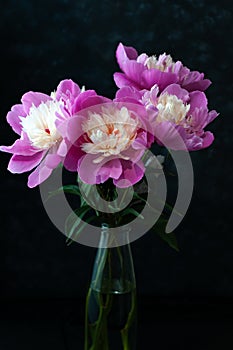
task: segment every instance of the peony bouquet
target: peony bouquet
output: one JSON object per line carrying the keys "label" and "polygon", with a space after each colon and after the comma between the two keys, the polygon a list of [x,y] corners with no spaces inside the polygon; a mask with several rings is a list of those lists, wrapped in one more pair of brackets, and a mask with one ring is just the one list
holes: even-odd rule
{"label": "peony bouquet", "polygon": [[[13,106],[7,115],[7,121],[19,137],[12,146],[1,146],[0,150],[12,154],[8,167],[9,171],[13,173],[31,172],[28,178],[28,186],[32,188],[45,183],[60,168],[77,174],[75,183],[66,185],[59,181],[61,185],[49,192],[49,199],[59,194],[74,195],[79,198],[78,206],[66,217],[64,232],[69,242],[75,240],[93,246],[98,246],[99,240],[92,228],[100,227],[106,240],[106,230],[123,227],[123,231],[133,227],[129,242],[137,239],[142,234],[152,229],[172,247],[179,250],[173,230],[181,220],[187,209],[192,193],[192,171],[188,152],[204,149],[212,144],[215,136],[205,128],[219,115],[215,110],[209,111],[205,90],[212,84],[203,74],[189,69],[179,61],[174,61],[170,55],[149,56],[144,53],[139,55],[135,49],[119,43],[115,55],[121,71],[114,74],[114,80],[118,89],[113,100],[100,95],[95,91],[81,87],[71,79],[62,80],[55,91],[50,94],[29,91],[22,96],[21,103]],[[105,243],[100,238],[100,248],[117,247],[117,253],[99,250],[93,274],[93,283],[87,297],[85,350],[106,350],[112,348],[109,334],[108,327],[116,319],[119,330],[119,342],[118,349],[133,350],[135,345],[135,288],[131,286],[135,284],[130,250],[124,251],[120,247],[128,242],[115,242],[115,235],[113,241]],[[174,172],[177,176],[179,189],[175,205],[170,205],[166,199],[166,181]],[[175,213],[176,217],[170,227],[168,217]],[[84,227],[88,227],[89,235],[83,235]],[[61,213],[52,216],[60,219]],[[173,160],[173,172],[169,170]],[[56,203],[49,208],[56,208]],[[62,212],[67,207],[62,205]]]}
{"label": "peony bouquet", "polygon": [[[9,171],[13,173],[31,172],[28,178],[28,186],[32,188],[44,182],[61,163],[68,171],[77,173],[79,178],[84,184],[97,185],[101,189],[111,186],[112,191],[121,188],[125,189],[140,183],[145,175],[145,167],[150,161],[145,155],[149,149],[159,148],[161,153],[165,148],[169,151],[193,151],[202,149],[210,146],[214,139],[213,133],[204,129],[219,115],[215,110],[208,111],[208,102],[205,91],[211,83],[202,73],[188,69],[179,61],[174,61],[170,55],[149,56],[144,53],[139,55],[135,49],[119,43],[116,52],[117,61],[122,72],[116,72],[113,77],[118,89],[113,100],[100,95],[94,90],[85,89],[69,79],[61,81],[56,90],[49,95],[39,92],[27,92],[22,96],[21,103],[13,106],[7,115],[7,121],[19,137],[12,146],[1,146],[0,150],[12,154],[8,167]],[[67,190],[63,185],[63,191]],[[72,192],[70,186],[68,192]]]}

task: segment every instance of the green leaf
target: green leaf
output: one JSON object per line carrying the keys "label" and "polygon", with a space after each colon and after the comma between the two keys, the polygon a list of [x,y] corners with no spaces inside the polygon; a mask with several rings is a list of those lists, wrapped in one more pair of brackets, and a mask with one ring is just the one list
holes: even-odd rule
{"label": "green leaf", "polygon": [[91,207],[86,205],[86,206],[81,207],[72,212],[71,213],[66,220],[65,225],[65,233],[68,238],[70,238],[74,233],[74,232],[82,222],[82,218],[86,215],[89,210],[91,210]]}
{"label": "green leaf", "polygon": [[153,231],[162,239],[172,248],[179,252],[178,242],[177,241],[176,236],[173,232],[171,233],[165,233],[166,223],[167,225],[168,220],[163,218],[160,218],[151,230]]}
{"label": "green leaf", "polygon": [[66,193],[68,193],[80,196],[81,197],[82,195],[78,186],[76,185],[65,185],[63,186],[62,186],[56,190],[54,191],[50,191],[49,194],[48,199],[63,192]]}
{"label": "green leaf", "polygon": [[121,216],[125,216],[126,215],[131,214],[142,219],[144,219],[143,215],[134,209],[129,207],[130,208],[126,208],[123,212]]}
{"label": "green leaf", "polygon": [[166,242],[167,242],[170,247],[174,249],[178,252],[180,251],[178,245],[178,243],[176,237],[174,233],[167,233],[157,232],[160,237]]}
{"label": "green leaf", "polygon": [[[86,225],[95,219],[96,219],[96,216],[90,216],[92,217],[88,217],[87,220],[86,218],[82,225],[80,225],[79,229],[73,234],[77,237],[81,231],[85,228]],[[66,241],[67,245],[70,245],[74,240],[74,235],[72,239],[72,237],[67,237]]]}

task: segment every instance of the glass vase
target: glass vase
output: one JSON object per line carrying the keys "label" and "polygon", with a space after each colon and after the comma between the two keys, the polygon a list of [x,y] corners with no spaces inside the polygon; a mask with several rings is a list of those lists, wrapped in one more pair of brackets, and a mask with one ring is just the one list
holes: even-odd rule
{"label": "glass vase", "polygon": [[136,302],[136,286],[133,262],[128,231],[124,232],[123,237],[123,245],[112,247],[108,247],[108,241],[113,238],[109,233],[108,225],[102,225],[100,243],[95,259],[91,281],[86,300],[85,339],[85,350],[135,350],[136,348],[137,307]]}

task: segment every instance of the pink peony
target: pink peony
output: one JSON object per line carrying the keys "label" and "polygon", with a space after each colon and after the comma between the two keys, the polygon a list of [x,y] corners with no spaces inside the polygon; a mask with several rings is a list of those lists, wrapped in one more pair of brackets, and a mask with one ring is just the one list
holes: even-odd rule
{"label": "pink peony", "polygon": [[56,123],[70,117],[77,111],[84,107],[85,109],[85,102],[87,98],[96,99],[96,93],[92,90],[82,92],[78,85],[71,80],[63,80],[58,86],[56,92],[52,92],[50,96],[39,92],[30,92],[26,93],[22,96],[21,103],[13,106],[11,110],[7,115],[7,120],[11,127],[20,137],[12,146],[1,146],[0,150],[6,152],[13,154],[7,169],[13,173],[22,173],[35,169],[30,175],[28,179],[28,187],[35,187],[49,177],[53,169],[62,161],[63,157],[64,149],[62,141],[62,137],[57,128]]}
{"label": "pink peony", "polygon": [[154,139],[152,130],[153,126],[149,121],[152,121],[154,112],[150,113],[150,117],[148,120],[148,113],[143,105],[129,103],[120,101],[101,104],[89,107],[67,120],[58,127],[58,129],[64,139],[68,150],[64,163],[65,167],[71,171],[77,171],[82,181],[89,184],[97,184],[102,183],[111,178],[117,187],[127,187],[136,183],[144,176],[144,166],[141,160],[142,156],[147,148],[149,148]]}
{"label": "pink peony", "polygon": [[204,74],[197,71],[191,71],[179,61],[175,62],[172,59],[170,55],[162,54],[157,59],[155,55],[149,56],[144,53],[138,56],[137,51],[132,47],[125,46],[121,43],[117,46],[116,56],[119,66],[123,73],[118,72],[114,74],[114,78],[116,85],[120,88],[124,86],[133,86],[139,90],[146,89],[150,90],[156,83],[158,86],[161,93],[168,85],[175,83],[179,84],[188,91],[198,90],[202,91],[206,90],[211,83],[209,79],[204,79]]}
{"label": "pink peony", "polygon": [[[176,150],[185,148],[190,151],[199,150],[207,147],[211,145],[214,139],[213,133],[204,130],[205,127],[219,115],[215,110],[208,111],[207,103],[207,99],[204,92],[198,91],[189,92],[181,87],[177,84],[170,84],[160,95],[158,85],[153,86],[150,91],[144,90],[139,91],[132,87],[124,87],[119,90],[116,95],[116,99],[127,99],[134,100],[143,104],[149,112],[151,110],[157,111],[156,114],[155,138],[158,143],[164,145],[169,148],[176,149]],[[182,138],[183,142],[180,142]]]}

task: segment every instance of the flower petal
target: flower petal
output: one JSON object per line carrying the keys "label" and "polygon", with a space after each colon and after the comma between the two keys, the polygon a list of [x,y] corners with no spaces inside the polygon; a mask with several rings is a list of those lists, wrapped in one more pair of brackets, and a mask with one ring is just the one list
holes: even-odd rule
{"label": "flower petal", "polygon": [[207,124],[208,124],[214,120],[219,114],[217,111],[213,110],[212,110],[208,113],[208,117]]}
{"label": "flower petal", "polygon": [[97,173],[97,177],[101,177],[98,179],[98,183],[106,181],[109,178],[118,179],[120,176],[122,172],[122,167],[121,163],[119,159],[113,159],[103,164]]}
{"label": "flower petal", "polygon": [[197,151],[208,147],[213,143],[214,139],[214,137],[212,133],[208,131],[201,136],[199,136],[195,134],[189,135],[189,138],[186,139],[186,144],[189,151]]}
{"label": "flower petal", "polygon": [[134,60],[136,60],[138,55],[137,51],[132,47],[125,46],[121,43],[119,43],[119,44],[116,51],[116,55],[117,61],[121,69],[124,71],[124,66],[125,62],[131,59]]}
{"label": "flower petal", "polygon": [[143,75],[143,74],[147,69],[144,65],[138,62],[134,61],[129,61],[124,64],[124,68],[123,70],[124,72],[130,80],[135,82],[142,88],[140,89],[144,88],[144,81],[142,81]]}
{"label": "flower petal", "polygon": [[45,151],[41,151],[43,152],[38,152],[33,155],[29,156],[17,155],[13,155],[10,161],[8,166],[8,170],[13,173],[23,173],[31,170],[37,166],[41,161],[42,160],[45,153]]}
{"label": "flower petal", "polygon": [[127,97],[127,98],[131,98],[136,100],[136,102],[141,100],[142,96],[142,94],[136,89],[131,85],[132,86],[125,86],[119,89],[116,93],[116,99],[123,99]]}
{"label": "flower petal", "polygon": [[148,69],[143,71],[141,79],[142,79],[142,84],[143,88],[150,89],[153,85],[157,84],[159,87],[161,93],[168,85],[169,85],[177,82],[177,78],[176,74],[171,73],[167,72],[163,72],[159,70],[155,69]]}
{"label": "flower petal", "polygon": [[[60,126],[59,127],[59,132],[61,129],[61,134],[63,137],[67,137],[67,138],[73,145],[84,133],[84,132],[82,128],[82,125],[85,120],[84,116],[80,115],[77,115],[67,120],[68,121]],[[66,129],[64,135],[64,128]]]}
{"label": "flower petal", "polygon": [[64,160],[63,163],[66,169],[70,171],[77,171],[79,160],[86,154],[80,149],[82,148],[75,146],[77,145],[70,145],[68,142],[68,150]]}
{"label": "flower petal", "polygon": [[67,146],[65,140],[63,139],[60,143],[59,147],[58,145],[57,154],[61,157],[65,157],[67,153]]}
{"label": "flower petal", "polygon": [[61,157],[59,155],[52,153],[48,153],[50,154],[47,154],[45,158],[41,164],[40,166],[46,165],[45,166],[51,169],[55,169],[57,167],[61,160]]}
{"label": "flower petal", "polygon": [[22,130],[21,121],[19,117],[25,117],[26,115],[22,104],[16,104],[18,105],[14,105],[8,113],[7,116],[7,120],[10,125],[15,132],[20,135]]}
{"label": "flower petal", "polygon": [[188,91],[182,88],[181,87],[179,84],[171,84],[164,89],[163,94],[167,92],[168,94],[177,96],[177,98],[178,98],[184,102],[187,102],[189,99],[189,95]]}
{"label": "flower petal", "polygon": [[126,188],[131,186],[141,180],[144,174],[145,170],[144,164],[141,162],[133,163],[130,161],[121,160],[122,168],[122,173],[121,175],[118,179],[114,179],[113,182],[117,187],[122,188]]}
{"label": "flower petal", "polygon": [[192,113],[196,108],[201,109],[201,108],[203,109],[207,107],[207,103],[208,103],[205,93],[200,91],[194,91],[189,94],[190,96],[190,109],[189,113],[192,114]]}
{"label": "flower petal", "polygon": [[157,143],[174,150],[187,150],[187,148],[185,142],[186,134],[185,130],[182,126],[178,126],[170,122],[164,121],[166,122],[161,122],[157,124],[157,126],[155,130],[155,135]]}
{"label": "flower petal", "polygon": [[100,170],[103,163],[103,162],[97,164],[93,162],[96,158],[96,155],[89,154],[85,154],[80,160],[78,166],[78,173],[81,180],[82,181],[85,183],[91,184],[95,184],[100,183],[101,180],[97,175]]}
{"label": "flower petal", "polygon": [[30,141],[22,139],[17,139],[14,144],[10,146],[0,146],[0,150],[4,152],[12,153],[13,154],[25,156],[29,156],[33,155],[38,152],[40,152],[40,150],[33,147],[31,145]]}
{"label": "flower petal", "polygon": [[118,88],[121,88],[125,86],[132,86],[139,90],[141,89],[140,85],[137,83],[129,79],[124,73],[120,73],[116,72],[113,76],[115,83]]}
{"label": "flower petal", "polygon": [[67,80],[62,80],[59,84],[56,91],[56,96],[57,100],[60,100],[64,95],[68,97],[69,99],[72,95],[72,97],[75,97],[79,95],[81,91],[79,86],[70,79],[65,79]]}
{"label": "flower petal", "polygon": [[204,74],[197,71],[188,71],[190,70],[186,68],[186,72],[185,73],[181,78],[181,84],[186,90],[191,91],[199,90],[202,91],[206,90],[211,84],[211,81],[208,79],[204,79]]}
{"label": "flower petal", "polygon": [[203,147],[201,148],[206,148],[210,146],[213,143],[214,139],[214,135],[209,131],[208,131],[204,133],[203,142]]}
{"label": "flower petal", "polygon": [[53,169],[45,167],[47,166],[42,167],[43,168],[38,167],[29,175],[28,180],[28,186],[29,188],[33,188],[37,186],[48,178],[51,174],[53,170]]}
{"label": "flower petal", "polygon": [[37,107],[43,102],[47,102],[49,100],[51,100],[51,97],[45,94],[31,91],[26,93],[22,96],[21,102],[22,101],[25,112],[28,114],[30,109],[32,105],[36,105],[34,106]]}
{"label": "flower petal", "polygon": [[29,175],[28,180],[28,187],[32,188],[40,184],[46,180],[51,174],[53,170],[57,167],[60,162],[61,158],[58,155],[54,154],[48,154],[45,158],[33,172]]}

